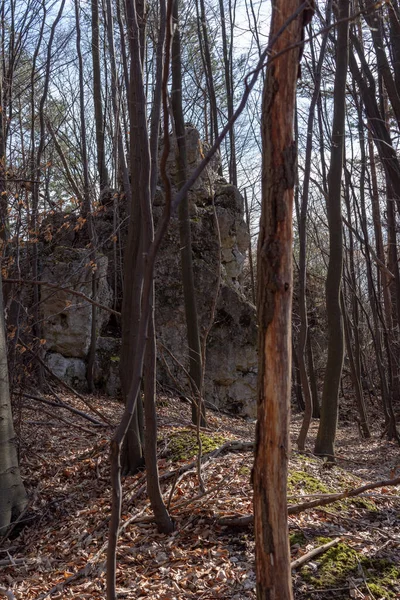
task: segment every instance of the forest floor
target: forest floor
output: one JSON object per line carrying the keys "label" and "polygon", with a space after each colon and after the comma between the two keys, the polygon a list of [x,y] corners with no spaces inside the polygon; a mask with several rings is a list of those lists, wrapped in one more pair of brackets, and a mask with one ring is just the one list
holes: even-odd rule
{"label": "forest floor", "polygon": [[[253,454],[246,444],[241,451],[221,452],[203,465],[202,470],[206,493],[200,495],[195,466],[179,478],[179,468],[191,462],[196,454],[196,433],[191,425],[189,405],[177,400],[160,397],[159,402],[159,425],[160,474],[174,473],[164,481],[162,488],[175,522],[175,531],[170,535],[158,534],[152,521],[142,473],[124,479],[122,529],[119,539],[117,585],[119,598],[144,598],[166,600],[195,598],[199,600],[223,599],[240,600],[255,598],[254,539],[252,525],[241,529],[219,525],[218,518],[250,513],[252,506],[251,471]],[[20,457],[23,475],[29,497],[29,505],[23,518],[29,522],[22,530],[13,529],[0,545],[0,596],[24,600],[82,598],[105,599],[105,565],[110,499],[108,452],[112,428],[95,428],[81,417],[25,399],[16,409],[16,427],[21,440]],[[292,560],[339,536],[340,543],[292,573],[296,599],[362,598],[367,599],[400,598],[400,488],[383,487],[357,497],[289,516]],[[338,458],[336,466],[329,467],[310,453],[318,422],[312,423],[307,454],[291,451],[288,489],[288,505],[331,492],[339,492],[371,482],[392,478],[400,474],[400,447],[381,438],[381,432],[374,428],[372,440],[361,440],[355,423],[340,423],[337,441]],[[254,423],[210,411],[208,419],[209,429],[202,434],[203,450],[208,453],[228,441],[251,442],[254,436]],[[95,398],[87,396],[87,400],[114,424],[121,413],[121,405],[109,398]],[[81,400],[63,395],[63,400],[76,408],[89,412]],[[301,422],[300,415],[293,415],[291,429],[294,442]]]}

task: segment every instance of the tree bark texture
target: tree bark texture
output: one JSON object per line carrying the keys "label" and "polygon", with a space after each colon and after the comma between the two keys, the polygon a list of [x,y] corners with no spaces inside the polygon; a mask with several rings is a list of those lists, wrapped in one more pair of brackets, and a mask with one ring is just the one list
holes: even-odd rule
{"label": "tree bark texture", "polygon": [[17,518],[26,505],[27,501],[25,491],[20,474],[17,455],[16,438],[13,426],[9,388],[7,356],[7,348],[4,321],[4,309],[3,302],[2,281],[0,276],[0,443],[1,447],[0,458],[0,534],[3,533],[5,528],[13,521]]}
{"label": "tree bark texture", "polygon": [[320,423],[315,446],[315,453],[333,458],[338,414],[338,398],[344,355],[343,323],[340,302],[340,294],[343,264],[343,245],[341,200],[346,106],[345,101],[348,60],[348,46],[349,26],[347,18],[349,14],[349,0],[341,0],[338,4],[336,52],[336,69],[334,87],[334,109],[332,129],[331,152],[331,162],[328,177],[328,190],[327,205],[329,236],[329,260],[326,284],[326,301],[328,332],[328,355],[323,388]]}
{"label": "tree bark texture", "polygon": [[273,4],[270,39],[275,41],[270,51],[263,95],[262,120],[263,163],[262,168],[262,206],[258,247],[258,282],[257,299],[259,334],[258,347],[259,355],[256,440],[253,475],[256,554],[257,599],[262,600],[286,600],[292,597],[286,502],[289,443],[289,407],[291,384],[291,317],[292,295],[292,216],[296,161],[296,152],[293,137],[296,83],[298,71],[299,49],[295,48],[283,53],[274,61],[274,54],[284,51],[288,45],[301,41],[302,18],[292,18],[299,6],[296,0],[276,0]]}

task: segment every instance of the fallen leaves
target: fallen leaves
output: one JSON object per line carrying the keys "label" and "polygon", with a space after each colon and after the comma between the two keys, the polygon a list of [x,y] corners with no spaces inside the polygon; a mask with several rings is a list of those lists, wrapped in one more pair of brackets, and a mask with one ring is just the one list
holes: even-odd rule
{"label": "fallen leaves", "polygon": [[[123,486],[124,501],[118,557],[117,590],[120,598],[144,598],[164,600],[215,600],[243,600],[255,598],[254,549],[252,531],[234,531],[216,524],[217,518],[250,513],[252,508],[252,492],[250,481],[252,462],[251,448],[239,444],[237,452],[219,453],[203,465],[206,494],[200,494],[195,469],[188,469],[173,487],[180,468],[188,465],[189,461],[172,462],[163,457],[159,462],[164,497],[167,502],[172,490],[171,511],[176,527],[171,535],[158,534],[152,520],[151,512],[145,493],[145,478],[142,473],[125,479]],[[38,403],[28,406],[21,409],[42,418],[40,425],[24,425],[24,414],[21,415],[21,462],[36,521],[13,540],[7,540],[3,550],[8,561],[1,569],[0,578],[18,600],[73,598],[99,600],[105,597],[105,557],[110,509],[110,493],[108,460],[110,428],[107,435],[101,430],[90,436],[83,431],[66,427],[55,419],[44,422]],[[375,555],[398,560],[400,535],[398,520],[399,494],[386,487],[362,499],[366,506],[352,504],[334,505],[327,510],[315,509],[289,518],[290,530],[302,532],[306,542],[293,545],[293,560],[319,545],[315,536],[342,537],[366,557]],[[340,442],[347,459],[356,458],[356,464],[346,461],[330,470],[322,469],[320,461],[293,453],[290,469],[309,473],[331,491],[339,491],[360,485],[374,478],[388,478],[396,450],[375,439],[368,445],[349,435],[348,430]],[[252,442],[255,425],[233,417],[210,413],[208,420],[213,431],[225,439]],[[160,434],[167,437],[170,430],[190,428],[189,407],[176,400],[167,400],[160,409]],[[110,420],[116,422],[122,405],[109,399],[90,399],[90,403]],[[294,579],[297,599],[310,597],[300,575],[296,573]],[[63,398],[72,406],[81,409],[87,405],[72,397]],[[292,493],[299,496],[307,493],[306,484],[301,483]],[[357,590],[363,589],[366,599],[368,591],[357,582]],[[79,415],[69,417],[79,423]],[[345,587],[348,598],[352,587]],[[7,551],[14,562],[8,560]]]}

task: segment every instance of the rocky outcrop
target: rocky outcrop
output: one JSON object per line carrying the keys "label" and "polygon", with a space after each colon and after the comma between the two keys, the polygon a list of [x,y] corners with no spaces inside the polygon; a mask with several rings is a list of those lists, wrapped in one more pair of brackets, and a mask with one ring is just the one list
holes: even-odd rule
{"label": "rocky outcrop", "polygon": [[96,356],[94,371],[94,380],[97,387],[103,390],[110,396],[114,398],[120,396],[121,388],[119,374],[119,370],[121,343],[120,338],[106,337],[100,337],[97,339]]}
{"label": "rocky outcrop", "polygon": [[[46,351],[53,353],[57,353],[65,357],[86,358],[89,349],[91,336],[92,314],[92,306],[82,298],[71,294],[66,290],[59,290],[43,285],[41,289],[41,300],[40,309],[43,322],[43,336],[46,340]],[[98,276],[98,302],[107,306],[111,306],[112,292],[107,280],[108,266],[108,258],[103,255],[96,255],[96,266],[90,265],[90,258],[87,250],[83,248],[73,248],[63,246],[57,247],[48,255],[42,258],[43,269],[41,280],[80,292],[87,296],[92,298],[92,268],[95,268]],[[97,327],[99,334],[104,324],[109,320],[109,313],[103,310],[97,310]]]}
{"label": "rocky outcrop", "polygon": [[[217,156],[208,166],[189,193],[195,279],[201,334],[207,335],[205,382],[205,399],[209,406],[251,417],[255,417],[257,366],[256,345],[257,339],[255,307],[247,301],[242,292],[241,279],[249,242],[249,234],[244,218],[243,199],[237,188],[227,183],[219,174],[219,161]],[[188,365],[188,356],[183,296],[181,281],[179,229],[177,215],[173,215],[156,263],[156,325],[159,358],[158,373],[159,383],[186,394],[191,392],[185,372]],[[80,359],[86,358],[90,343],[91,307],[80,299],[63,292],[58,292],[42,286],[42,311],[49,361],[67,378],[73,373],[70,363],[66,368],[58,356]],[[47,254],[43,261],[43,280],[71,285],[75,289],[91,297],[91,271],[83,232],[75,216],[68,227],[61,218],[58,230],[63,243],[68,246],[68,242],[77,247],[59,247],[55,221],[44,225],[44,235],[48,235]],[[124,247],[126,236],[126,208],[122,208],[117,218],[111,202],[96,215],[96,225],[102,253],[97,260],[100,285],[98,302],[110,306],[112,298],[111,286],[116,293],[117,307],[120,306],[120,289],[116,276],[115,224],[118,225],[118,253]],[[98,339],[95,372],[95,383],[114,397],[120,392],[118,376],[120,340],[104,332]],[[189,171],[195,169],[208,149],[194,128],[188,128],[187,135]],[[154,208],[154,216],[156,223],[162,213],[164,199],[160,182],[157,192]],[[176,183],[175,157],[172,149],[168,164],[169,174],[173,188]],[[108,313],[99,310],[99,334],[107,330]],[[80,375],[73,374],[77,382]],[[82,370],[75,365],[81,375]]]}
{"label": "rocky outcrop", "polygon": [[86,364],[84,360],[79,358],[72,358],[66,357],[59,353],[52,352],[48,352],[46,356],[46,363],[48,368],[58,377],[74,388],[80,391],[85,391],[87,387],[86,376]]}
{"label": "rocky outcrop", "polygon": [[[218,175],[218,161],[214,162],[199,179],[189,195],[190,205],[195,282],[201,332],[203,336],[209,330],[206,353],[205,388],[205,399],[209,406],[252,417],[256,415],[257,347],[257,336],[255,307],[246,300],[241,289],[241,278],[249,242],[248,228],[244,220],[243,198],[237,189]],[[186,327],[180,269],[179,234],[177,217],[173,216],[156,264],[156,326],[160,356],[158,377],[160,382],[176,388],[177,384],[189,394],[189,386],[182,366],[187,367],[187,355]],[[207,149],[202,146],[196,130],[189,129],[187,140],[190,171],[196,167]],[[155,211],[156,221],[162,209],[156,206]],[[216,299],[215,320],[210,323]]]}

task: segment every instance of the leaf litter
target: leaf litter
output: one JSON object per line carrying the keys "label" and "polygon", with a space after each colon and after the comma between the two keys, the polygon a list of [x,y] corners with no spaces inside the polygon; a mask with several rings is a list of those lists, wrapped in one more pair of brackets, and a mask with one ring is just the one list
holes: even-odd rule
{"label": "leaf litter", "polygon": [[[242,529],[222,527],[217,520],[222,517],[246,515],[252,511],[252,492],[250,477],[253,459],[249,448],[254,436],[254,422],[210,411],[208,418],[209,432],[227,441],[244,443],[243,451],[221,452],[203,464],[203,477],[207,493],[200,495],[195,467],[181,473],[195,457],[195,448],[191,456],[172,462],[161,442],[159,463],[163,494],[175,523],[175,531],[169,535],[157,533],[145,491],[145,475],[141,473],[123,479],[122,524],[118,547],[117,591],[120,598],[148,598],[156,600],[200,599],[246,600],[255,597],[254,536],[252,527]],[[105,567],[110,499],[108,452],[113,428],[93,428],[77,416],[61,411],[62,416],[70,422],[70,428],[54,416],[45,420],[38,404],[23,402],[18,417],[21,467],[29,498],[28,509],[21,519],[25,527],[17,525],[0,547],[0,595],[10,591],[15,599],[32,600],[79,598],[105,599]],[[398,488],[386,488],[322,508],[315,508],[289,518],[292,561],[327,540],[337,537],[360,556],[400,565],[400,497]],[[289,503],[297,503],[319,493],[338,492],[372,481],[393,477],[400,472],[398,447],[382,439],[376,430],[371,441],[360,440],[357,428],[350,426],[340,428],[337,441],[339,459],[332,469],[310,454],[318,423],[312,422],[308,452],[302,455],[292,450],[289,472],[303,475],[294,477],[288,491]],[[322,562],[315,558],[305,570],[293,571],[295,598],[372,598],[365,573],[349,576],[338,587],[319,586],[308,576],[322,568]],[[163,397],[158,406],[160,440],[168,440],[172,433],[191,428],[189,406],[177,399]],[[89,397],[93,406],[116,425],[122,404],[109,398]],[[63,395],[63,400],[77,409],[87,409],[78,398]],[[301,423],[301,416],[294,415],[291,427],[294,441]],[[387,596],[400,598],[400,584],[392,584]]]}

